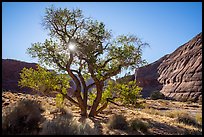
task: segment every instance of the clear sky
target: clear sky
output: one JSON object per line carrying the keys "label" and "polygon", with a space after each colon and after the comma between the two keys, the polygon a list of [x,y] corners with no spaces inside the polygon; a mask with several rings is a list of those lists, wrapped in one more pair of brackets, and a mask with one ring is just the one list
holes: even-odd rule
{"label": "clear sky", "polygon": [[202,2],[126,2],[62,2],[2,2],[2,59],[14,59],[29,62],[37,62],[37,60],[32,58],[26,54],[26,49],[31,47],[31,43],[42,42],[48,37],[47,32],[42,28],[41,22],[45,12],[45,8],[53,4],[56,7],[66,7],[70,9],[77,8],[81,8],[85,16],[94,18],[105,23],[106,27],[112,30],[114,36],[122,34],[134,34],[140,38],[145,42],[149,43],[151,47],[146,47],[143,51],[143,58],[147,60],[150,63],[154,62],[166,54],[170,53],[202,31]]}

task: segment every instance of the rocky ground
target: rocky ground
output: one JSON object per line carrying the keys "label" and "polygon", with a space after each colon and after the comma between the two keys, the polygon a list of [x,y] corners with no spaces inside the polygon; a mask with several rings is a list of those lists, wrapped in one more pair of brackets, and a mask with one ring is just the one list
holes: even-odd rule
{"label": "rocky ground", "polygon": [[[142,107],[138,108],[132,107],[118,106],[111,104],[100,114],[94,118],[91,119],[87,118],[86,120],[90,125],[92,127],[97,128],[99,134],[108,135],[112,134],[117,135],[132,135],[130,134],[139,135],[177,135],[198,134],[202,134],[202,127],[198,126],[188,125],[177,121],[172,115],[179,112],[184,112],[184,111],[194,117],[199,114],[202,115],[202,105],[195,103],[188,103],[166,100],[140,100],[143,102]],[[57,109],[55,105],[55,98],[51,97],[42,96],[19,93],[14,93],[7,91],[2,93],[2,115],[4,115],[6,109],[10,107],[15,105],[19,100],[26,99],[37,100],[41,104],[44,111],[42,114],[46,119],[53,119]],[[109,129],[107,125],[110,117],[115,114],[121,114],[126,117],[128,122],[133,119],[139,119],[149,124],[147,132],[146,132],[126,130]],[[79,113],[79,109],[70,103],[69,101],[65,100],[65,109],[72,111],[74,117],[77,121],[81,120]]]}

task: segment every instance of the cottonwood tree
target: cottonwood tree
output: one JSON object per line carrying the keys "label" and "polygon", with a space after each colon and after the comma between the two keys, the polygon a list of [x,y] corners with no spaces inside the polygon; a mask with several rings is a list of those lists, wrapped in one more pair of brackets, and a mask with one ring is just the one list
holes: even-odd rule
{"label": "cottonwood tree", "polygon": [[[66,8],[56,8],[52,7],[47,8],[44,16],[42,20],[42,24],[49,33],[50,39],[46,39],[44,43],[36,43],[32,44],[31,48],[28,48],[28,53],[34,58],[38,58],[39,63],[48,66],[52,66],[59,70],[67,73],[71,77],[74,82],[76,86],[75,95],[76,99],[81,110],[81,115],[86,116],[94,117],[98,112],[98,110],[101,110],[99,104],[101,99],[104,86],[104,81],[118,74],[125,69],[133,69],[141,65],[146,61],[142,59],[142,48],[148,44],[143,42],[137,37],[133,35],[121,35],[115,38],[112,37],[110,30],[106,30],[104,23],[93,19],[84,17],[80,9],[76,9],[70,10]],[[87,114],[87,107],[88,91],[94,84],[96,87],[96,97],[91,107],[89,114]],[[86,80],[90,76],[94,82],[87,86]]]}

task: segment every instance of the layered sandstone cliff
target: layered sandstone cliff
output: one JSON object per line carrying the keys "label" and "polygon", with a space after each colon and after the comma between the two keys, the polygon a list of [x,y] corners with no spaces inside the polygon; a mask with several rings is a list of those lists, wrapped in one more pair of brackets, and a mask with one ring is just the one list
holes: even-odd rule
{"label": "layered sandstone cliff", "polygon": [[156,90],[162,92],[166,97],[177,100],[182,101],[187,101],[189,100],[195,102],[202,100],[202,32],[186,43],[170,54],[166,55],[157,61],[144,67],[138,69],[137,74],[136,80],[138,81],[139,85],[143,87],[143,93],[142,93],[144,97],[148,97],[152,92]]}

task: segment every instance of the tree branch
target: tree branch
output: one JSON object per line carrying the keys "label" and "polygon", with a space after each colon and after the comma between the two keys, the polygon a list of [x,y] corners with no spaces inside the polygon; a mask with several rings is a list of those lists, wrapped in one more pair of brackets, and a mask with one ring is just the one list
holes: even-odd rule
{"label": "tree branch", "polygon": [[96,84],[94,83],[93,83],[87,86],[88,91],[89,89],[90,88]]}
{"label": "tree branch", "polygon": [[79,79],[74,75],[70,69],[70,66],[73,60],[73,55],[74,54],[70,53],[70,58],[68,62],[67,63],[66,67],[67,71],[70,76],[74,81],[76,85],[77,91],[76,89],[75,94],[77,98],[80,108],[84,111],[85,110],[82,97],[81,96],[81,85]]}
{"label": "tree branch", "polygon": [[103,77],[103,79],[104,81],[109,78],[116,75],[121,71],[122,65],[119,65],[117,69],[114,71],[107,72]]}
{"label": "tree branch", "polygon": [[116,59],[112,57],[112,58],[107,59],[103,64],[103,65],[99,67],[104,68],[108,62],[109,63],[111,60]]}
{"label": "tree branch", "polygon": [[76,70],[70,70],[73,72],[77,73],[79,77],[82,84],[84,91],[86,87],[85,79],[84,81],[84,79],[81,74],[81,73]]}
{"label": "tree branch", "polygon": [[114,98],[106,98],[106,102],[96,111],[96,115],[101,112],[107,107],[108,103],[109,102],[115,104],[113,105],[122,106],[118,104],[112,101],[112,100],[116,98],[117,97],[112,97]]}
{"label": "tree branch", "polygon": [[64,97],[66,98],[70,101],[78,106],[79,106],[79,103],[77,102],[69,96],[68,95]]}
{"label": "tree branch", "polygon": [[[59,68],[63,70],[66,70],[66,68],[61,65],[58,60],[55,56],[55,52],[56,51],[52,50],[45,45],[46,47],[47,50],[48,48],[48,56],[49,54],[52,58],[54,63],[56,63]],[[63,62],[62,59],[61,61]],[[51,53],[50,54],[50,52],[51,52]]]}
{"label": "tree branch", "polygon": [[107,101],[96,111],[96,115],[101,112],[107,107],[108,103]]}
{"label": "tree branch", "polygon": [[[66,43],[66,40],[63,34],[66,33],[62,31],[64,30],[60,30],[55,22],[53,21],[54,22],[50,22],[54,28],[55,32],[60,36],[65,43]],[[58,33],[60,32],[64,33],[62,34]]]}

